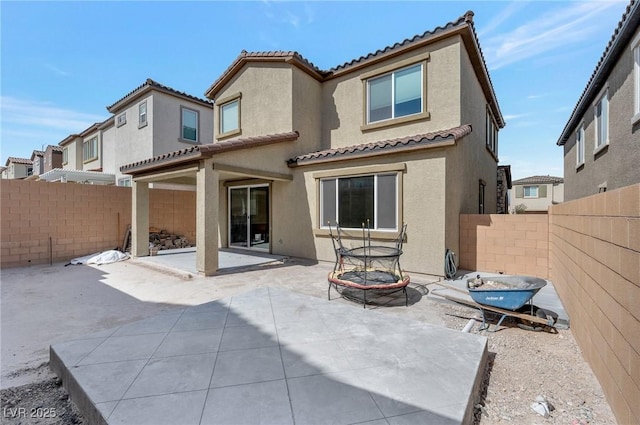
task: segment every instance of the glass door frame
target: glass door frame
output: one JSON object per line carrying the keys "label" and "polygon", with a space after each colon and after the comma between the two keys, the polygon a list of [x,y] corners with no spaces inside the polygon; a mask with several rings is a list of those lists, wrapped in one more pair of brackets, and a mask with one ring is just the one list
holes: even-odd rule
{"label": "glass door frame", "polygon": [[[227,245],[229,248],[271,253],[271,183],[257,183],[255,184],[250,184],[230,185],[227,189]],[[266,188],[267,188],[268,209],[267,213],[268,219],[268,224],[267,222],[269,240],[267,248],[255,247],[251,247],[251,216],[250,211],[251,189],[258,188]],[[232,246],[231,239],[232,230],[231,227],[232,223],[231,207],[232,209],[231,196],[231,191],[238,189],[247,189],[247,242],[247,246]]]}

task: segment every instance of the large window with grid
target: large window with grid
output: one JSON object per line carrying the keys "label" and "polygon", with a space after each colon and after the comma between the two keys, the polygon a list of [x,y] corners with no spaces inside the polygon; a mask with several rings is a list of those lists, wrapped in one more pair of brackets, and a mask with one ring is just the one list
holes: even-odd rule
{"label": "large window with grid", "polygon": [[320,179],[320,216],[321,228],[338,223],[342,228],[361,229],[363,224],[373,230],[397,230],[398,212],[398,173],[378,174],[330,178]]}
{"label": "large window with grid", "polygon": [[98,158],[98,137],[96,136],[83,142],[83,161],[86,162],[92,161]]}

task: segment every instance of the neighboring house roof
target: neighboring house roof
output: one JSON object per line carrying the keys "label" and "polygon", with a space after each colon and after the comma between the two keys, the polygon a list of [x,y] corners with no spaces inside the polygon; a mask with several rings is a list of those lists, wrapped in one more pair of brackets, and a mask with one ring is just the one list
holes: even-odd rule
{"label": "neighboring house roof", "polygon": [[115,113],[128,104],[134,101],[149,91],[154,90],[180,97],[202,104],[203,106],[212,107],[212,103],[208,100],[202,99],[186,93],[161,84],[147,77],[147,80],[142,84],[111,105],[106,108],[111,113]]}
{"label": "neighboring house roof", "polygon": [[61,141],[59,142],[59,146],[63,148],[66,145],[70,143],[80,136],[79,134],[71,134]]}
{"label": "neighboring house roof", "polygon": [[33,163],[31,159],[14,157],[8,157],[7,162],[6,160],[5,166],[7,166],[11,163],[20,164],[32,165]]}
{"label": "neighboring house roof", "polygon": [[373,156],[403,151],[421,149],[444,146],[455,144],[461,138],[471,133],[472,129],[470,125],[463,125],[451,129],[411,136],[381,141],[319,151],[302,155],[292,158],[287,161],[289,167],[293,167],[317,163]]}
{"label": "neighboring house roof", "polygon": [[7,168],[6,166],[0,166],[0,173],[5,171]]}
{"label": "neighboring house roof", "polygon": [[625,11],[588,82],[575,107],[558,140],[557,145],[561,146],[565,144],[570,137],[585,113],[600,92],[616,63],[640,25],[640,3],[636,0],[631,0]]}
{"label": "neighboring house roof", "polygon": [[97,131],[98,130],[101,123],[94,123],[89,127],[81,132],[78,136],[80,137],[84,137],[89,135]]}
{"label": "neighboring house roof", "polygon": [[39,150],[34,150],[31,156],[30,160],[33,161],[36,156],[44,157],[44,152]]}
{"label": "neighboring house roof", "polygon": [[534,184],[552,184],[563,183],[564,179],[561,177],[547,176],[532,176],[512,181],[513,185]]}
{"label": "neighboring house roof", "polygon": [[48,145],[45,151],[46,152],[51,151],[54,153],[62,153],[63,149],[63,147],[56,145]]}
{"label": "neighboring house roof", "polygon": [[269,145],[271,144],[297,140],[300,134],[297,131],[291,132],[237,139],[218,142],[212,144],[198,145],[180,150],[167,153],[158,156],[133,163],[121,166],[120,171],[127,174],[133,174],[147,171],[161,167],[183,163],[203,158],[208,158],[218,153]]}
{"label": "neighboring house roof", "polygon": [[213,100],[216,95],[247,62],[280,62],[291,63],[320,81],[325,81],[390,58],[457,33],[459,33],[467,46],[472,64],[479,76],[480,83],[497,120],[499,127],[504,127],[505,123],[497,101],[495,93],[477,37],[473,24],[473,12],[469,11],[455,21],[447,23],[444,27],[439,27],[386,47],[337,66],[327,71],[321,70],[297,52],[289,51],[249,52],[243,50],[240,54],[216,81],[206,90],[205,96]]}

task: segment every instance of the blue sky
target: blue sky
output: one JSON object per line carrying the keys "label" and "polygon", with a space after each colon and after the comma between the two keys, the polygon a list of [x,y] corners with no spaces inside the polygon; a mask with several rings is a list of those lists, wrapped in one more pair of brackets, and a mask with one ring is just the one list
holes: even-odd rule
{"label": "blue sky", "polygon": [[249,2],[27,2],[0,1],[1,65],[0,166],[8,156],[30,157],[33,150],[60,140],[110,116],[105,108],[150,78],[178,90],[201,97],[210,84],[225,70],[241,51],[295,50],[322,69],[327,69],[455,20],[469,10],[473,10],[475,27],[507,126],[499,133],[499,156],[501,164],[511,164],[513,179],[534,175],[563,175],[563,150],[555,144],[627,5],[627,1],[524,1],[298,2],[253,1]]}

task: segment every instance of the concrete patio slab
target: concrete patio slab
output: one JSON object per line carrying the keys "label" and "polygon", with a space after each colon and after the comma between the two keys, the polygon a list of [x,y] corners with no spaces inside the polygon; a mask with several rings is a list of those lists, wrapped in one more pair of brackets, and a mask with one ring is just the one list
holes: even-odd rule
{"label": "concrete patio slab", "polygon": [[296,424],[331,423],[464,424],[473,422],[473,407],[484,372],[487,359],[487,339],[483,336],[459,332],[390,314],[295,293],[282,288],[264,287],[197,306],[183,308],[87,338],[80,338],[50,346],[51,367],[61,378],[72,398],[91,423],[100,424],[252,424],[261,423]]}

